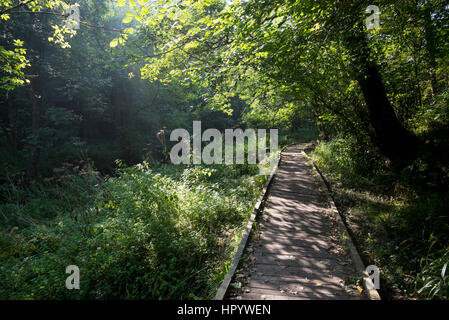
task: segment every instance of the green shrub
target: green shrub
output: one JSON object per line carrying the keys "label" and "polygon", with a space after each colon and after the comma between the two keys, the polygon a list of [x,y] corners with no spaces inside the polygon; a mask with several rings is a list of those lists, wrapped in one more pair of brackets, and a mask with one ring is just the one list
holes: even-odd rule
{"label": "green shrub", "polygon": [[373,177],[383,169],[385,161],[374,152],[365,146],[362,146],[351,137],[334,139],[328,142],[320,142],[312,153],[312,158],[319,168],[322,168],[330,172],[339,180],[344,184],[355,186],[365,184],[369,184],[372,177]]}
{"label": "green shrub", "polygon": [[426,258],[422,260],[423,268],[421,272],[417,276],[415,283],[415,288],[420,295],[428,299],[440,299],[445,300],[449,299],[449,276],[447,270],[449,263],[449,247],[438,255],[440,256],[433,259]]}
{"label": "green shrub", "polygon": [[[232,177],[227,168],[216,169],[197,167],[186,168],[180,175],[181,179],[153,172],[145,163],[134,167],[121,167],[117,176],[98,186],[90,196],[95,198],[87,207],[70,199],[74,206],[59,204],[59,208],[66,208],[59,215],[35,226],[13,230],[0,236],[2,251],[0,258],[0,299],[176,299],[211,298],[220,282],[220,267],[232,258],[234,240],[245,224],[264,180],[247,177]],[[72,291],[65,289],[65,268],[69,265],[78,265],[81,275],[81,289]],[[82,189],[86,188],[76,184],[65,188]],[[213,175],[226,176],[217,182]],[[76,193],[87,198],[87,194]],[[33,210],[40,210],[38,205]]]}
{"label": "green shrub", "polygon": [[[445,189],[431,190],[427,187],[418,189],[415,184],[404,178],[404,171],[401,176],[391,173],[382,158],[374,155],[369,160],[368,153],[359,152],[359,147],[350,139],[339,139],[324,143],[320,143],[312,155],[314,160],[331,180],[341,182],[334,185],[336,191],[338,203],[346,212],[347,217],[357,227],[353,229],[368,257],[383,268],[386,281],[407,290],[413,297],[421,297],[429,299],[448,299],[447,275],[446,271],[449,255],[448,251],[449,239],[449,195]],[[415,178],[420,174],[418,169],[409,174]],[[399,190],[390,186],[399,186]],[[424,164],[428,163],[419,159]],[[445,177],[440,175],[441,180]]]}
{"label": "green shrub", "polygon": [[[425,248],[430,247],[437,250],[443,249],[449,242],[449,194],[443,195],[431,194],[416,199],[407,206],[401,209],[398,214],[392,217],[386,226],[391,229],[391,232],[397,233],[399,229],[406,236],[412,235],[416,243],[414,250],[416,253],[417,247]],[[419,252],[423,254],[426,252]]]}

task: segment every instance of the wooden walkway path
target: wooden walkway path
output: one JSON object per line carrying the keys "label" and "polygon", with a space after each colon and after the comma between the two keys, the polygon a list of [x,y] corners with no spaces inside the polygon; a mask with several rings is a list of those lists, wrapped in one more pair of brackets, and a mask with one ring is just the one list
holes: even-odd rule
{"label": "wooden walkway path", "polygon": [[357,290],[351,289],[351,279],[355,279],[356,273],[350,258],[338,241],[338,233],[335,219],[330,211],[330,206],[324,193],[320,190],[317,179],[313,174],[313,168],[309,165],[305,156],[301,154],[301,149],[305,146],[301,144],[289,147],[282,153],[279,168],[269,192],[269,196],[260,223],[259,240],[254,244],[255,248],[252,257],[254,261],[248,286],[244,287],[238,299],[248,300],[333,299],[362,299],[361,294]]}

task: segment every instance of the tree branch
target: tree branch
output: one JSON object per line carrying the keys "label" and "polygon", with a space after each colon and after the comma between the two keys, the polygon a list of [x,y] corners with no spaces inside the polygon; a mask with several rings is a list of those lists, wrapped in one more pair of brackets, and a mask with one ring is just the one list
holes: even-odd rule
{"label": "tree branch", "polygon": [[9,11],[17,9],[24,6],[34,0],[27,0],[27,1],[20,3],[17,5],[16,6],[5,9],[4,10],[0,12],[0,14],[4,14],[9,12]]}
{"label": "tree branch", "polygon": [[[12,11],[14,12],[9,12],[9,14],[20,14],[24,13],[33,14],[37,14],[52,15],[66,18],[70,16],[69,15],[60,13],[44,11]],[[92,28],[103,29],[107,31],[118,32],[122,33],[124,29],[108,28],[104,26],[99,26],[93,25],[87,22],[81,21],[79,23],[88,27]]]}

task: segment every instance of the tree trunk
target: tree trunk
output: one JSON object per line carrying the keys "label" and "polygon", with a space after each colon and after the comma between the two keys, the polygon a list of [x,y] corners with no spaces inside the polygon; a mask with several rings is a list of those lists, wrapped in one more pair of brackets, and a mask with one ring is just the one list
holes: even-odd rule
{"label": "tree trunk", "polygon": [[362,28],[353,32],[348,32],[344,37],[345,45],[351,54],[355,77],[361,88],[368,111],[370,124],[374,130],[374,135],[373,139],[376,143],[381,153],[392,161],[393,166],[397,169],[401,169],[410,164],[416,158],[417,148],[417,138],[402,125],[397,116],[388,98],[382,78],[377,65],[373,60],[364,30]]}
{"label": "tree trunk", "polygon": [[417,141],[416,137],[404,128],[398,119],[386,94],[382,79],[376,66],[371,65],[366,67],[362,73],[358,75],[358,81],[361,87],[367,107],[368,107],[370,123],[374,130],[376,136],[375,139],[381,152],[387,157],[399,168],[406,166],[413,160],[416,155],[417,149]]}
{"label": "tree trunk", "polygon": [[314,118],[315,116],[315,121],[319,135],[319,137],[321,140],[328,141],[329,139],[329,137],[326,131],[326,129],[319,117],[319,109],[316,103],[312,103],[313,112]]}
{"label": "tree trunk", "polygon": [[33,148],[32,153],[27,165],[27,174],[30,179],[35,178],[37,171],[37,166],[39,161],[40,155],[40,145],[39,138],[40,124],[41,108],[39,99],[36,95],[32,87],[30,85],[29,90],[29,95],[32,106],[32,126],[33,144]]}
{"label": "tree trunk", "polygon": [[429,75],[432,92],[433,97],[439,93],[438,82],[436,74],[437,66],[436,55],[437,49],[437,45],[435,35],[435,29],[433,25],[432,18],[432,12],[431,8],[424,8],[424,32],[426,43],[427,58],[429,67]]}
{"label": "tree trunk", "polygon": [[12,101],[12,97],[10,98],[9,99],[7,94],[8,106],[8,119],[10,131],[8,138],[9,144],[14,154],[17,152],[17,130],[16,123],[15,110]]}

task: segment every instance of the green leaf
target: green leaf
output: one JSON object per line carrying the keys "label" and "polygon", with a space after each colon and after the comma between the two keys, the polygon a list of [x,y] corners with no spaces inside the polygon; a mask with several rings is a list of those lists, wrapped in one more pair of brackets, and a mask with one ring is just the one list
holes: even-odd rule
{"label": "green leaf", "polygon": [[141,9],[139,14],[140,16],[144,16],[149,14],[149,9],[146,7],[142,7],[142,9]]}
{"label": "green leaf", "polygon": [[133,19],[133,17],[126,17],[121,21],[124,23],[130,23]]}
{"label": "green leaf", "polygon": [[134,33],[134,29],[132,28],[127,28],[123,31],[128,34],[133,34]]}
{"label": "green leaf", "polygon": [[14,39],[16,40],[13,40],[14,45],[20,47],[22,47],[24,43],[24,42],[18,39]]}
{"label": "green leaf", "polygon": [[118,44],[118,39],[116,39],[118,38],[114,39],[109,43],[111,44],[109,44],[111,48],[113,48],[117,46]]}

